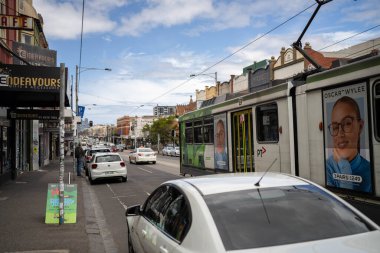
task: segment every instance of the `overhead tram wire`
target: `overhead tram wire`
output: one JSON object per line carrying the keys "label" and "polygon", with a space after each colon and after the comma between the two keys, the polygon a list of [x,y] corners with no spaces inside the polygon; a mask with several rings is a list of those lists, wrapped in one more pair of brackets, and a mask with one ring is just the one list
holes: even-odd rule
{"label": "overhead tram wire", "polygon": [[[364,33],[374,29],[380,26],[380,25],[377,25],[375,26],[358,33],[343,39],[330,45],[324,47],[318,50],[316,51],[319,51],[328,48],[332,46],[340,43],[356,36]],[[117,100],[110,98],[99,96],[82,92],[80,93],[83,94],[96,97],[102,99],[113,101],[114,101],[121,104],[125,104],[125,101]],[[176,87],[173,88],[156,98],[154,99],[157,99],[167,94],[172,91],[188,82],[194,78],[192,78],[190,79],[185,81]],[[355,52],[349,55],[344,56],[347,57],[348,57],[377,46],[380,45],[380,44],[376,44],[364,49],[357,52]],[[146,105],[152,106],[155,103],[151,103],[155,100],[151,100],[151,102],[146,103],[143,104]],[[139,106],[137,105],[131,105],[131,107],[134,106]]]}
{"label": "overhead tram wire", "polygon": [[[277,29],[290,21],[303,13],[315,5],[317,4],[315,3],[301,11],[289,18],[285,21],[271,29],[270,30],[254,40],[248,43],[239,49],[227,56],[223,58],[214,64],[208,67],[199,73],[197,74],[203,74],[208,71],[212,68],[230,58],[236,54],[249,46],[259,40],[266,36]],[[156,100],[166,95],[172,91],[182,86],[187,83],[194,78],[194,77],[190,79],[189,79],[170,89],[159,96],[149,101],[148,103],[151,103]]]}
{"label": "overhead tram wire", "polygon": [[376,25],[363,31],[357,33],[344,39],[343,39],[332,44],[319,49],[319,50],[316,51],[321,51],[325,49],[333,46],[347,40],[352,38],[369,31],[374,29],[380,27],[380,25]]}

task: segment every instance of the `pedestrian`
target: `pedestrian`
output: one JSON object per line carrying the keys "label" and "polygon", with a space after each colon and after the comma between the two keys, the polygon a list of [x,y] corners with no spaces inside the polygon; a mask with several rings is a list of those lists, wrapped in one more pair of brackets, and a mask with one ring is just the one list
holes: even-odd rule
{"label": "pedestrian", "polygon": [[77,147],[75,149],[75,153],[77,168],[77,176],[81,176],[82,166],[83,168],[84,150],[82,148],[80,143],[78,143]]}

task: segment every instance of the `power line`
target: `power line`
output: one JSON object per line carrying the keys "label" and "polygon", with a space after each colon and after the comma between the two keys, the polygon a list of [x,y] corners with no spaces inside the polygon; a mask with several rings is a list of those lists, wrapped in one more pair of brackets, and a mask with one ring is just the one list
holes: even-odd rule
{"label": "power line", "polygon": [[319,49],[318,51],[321,51],[325,49],[333,46],[347,40],[352,38],[369,31],[374,29],[380,26],[380,25],[375,25],[377,26],[374,26],[363,31],[355,34],[346,38],[336,42],[332,44]]}
{"label": "power line", "polygon": [[[251,41],[242,47],[225,57],[205,69],[199,73],[197,74],[203,74],[212,68],[230,58],[236,54],[249,46],[259,40],[266,36],[280,27],[287,23],[291,20],[300,15],[315,5],[317,4],[315,3],[301,11],[289,18],[285,21],[276,26],[257,38],[252,41]],[[159,96],[149,101],[148,103],[150,103],[166,95],[172,91],[182,86],[187,83],[195,77],[192,77],[192,78],[185,81],[176,86]]]}

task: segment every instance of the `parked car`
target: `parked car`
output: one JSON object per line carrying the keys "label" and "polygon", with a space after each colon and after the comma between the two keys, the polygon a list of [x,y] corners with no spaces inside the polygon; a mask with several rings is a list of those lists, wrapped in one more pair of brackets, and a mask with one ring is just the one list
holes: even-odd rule
{"label": "parked car", "polygon": [[124,151],[125,147],[125,145],[123,144],[118,144],[117,146],[116,144],[117,151],[122,152]]}
{"label": "parked car", "polygon": [[327,190],[311,182],[298,177],[275,173],[266,173],[255,172],[234,174],[230,173],[177,179],[164,183],[151,193],[143,205],[130,206],[126,211],[127,219],[128,241],[129,252],[160,252],[161,248],[168,252],[205,252],[212,253],[231,252],[301,252],[306,253],[345,252],[378,252],[380,248],[380,228],[363,214],[346,202]]}
{"label": "parked car", "polygon": [[100,152],[111,152],[111,150],[109,148],[96,146],[90,149],[87,149],[85,153],[85,162],[84,167],[86,176],[88,176],[88,164],[91,160],[94,154]]}
{"label": "parked car", "polygon": [[130,163],[134,162],[135,164],[139,163],[148,162],[148,163],[151,162],[154,164],[156,163],[156,153],[150,148],[138,148],[134,150],[129,154],[129,161]]}
{"label": "parked car", "polygon": [[172,149],[169,154],[171,155],[169,156],[180,156],[180,148],[178,147],[176,147]]}
{"label": "parked car", "polygon": [[174,148],[173,147],[167,146],[162,149],[162,154],[163,156],[168,155],[170,155],[170,151]]}
{"label": "parked car", "polygon": [[89,175],[88,175],[90,183],[93,184],[94,180],[105,178],[121,178],[123,183],[127,181],[127,169],[126,165],[121,156],[117,153],[108,152],[104,153],[99,153],[94,154],[91,160],[88,165],[88,169]]}

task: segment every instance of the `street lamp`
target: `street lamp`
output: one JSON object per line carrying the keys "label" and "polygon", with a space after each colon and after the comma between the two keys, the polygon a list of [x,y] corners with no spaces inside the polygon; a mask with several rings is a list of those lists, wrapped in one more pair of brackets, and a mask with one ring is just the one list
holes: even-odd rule
{"label": "street lamp", "polygon": [[85,67],[79,67],[77,64],[76,67],[76,114],[78,114],[78,94],[79,80],[80,73],[91,70],[109,71],[113,71],[112,70],[111,68],[103,68]]}
{"label": "street lamp", "polygon": [[[215,85],[217,86],[218,97],[219,95],[219,87],[217,85],[217,72],[213,72],[215,73],[206,73],[194,74],[190,74],[190,77],[194,77],[198,76],[203,75],[211,77],[214,77],[215,81]],[[213,75],[215,76],[212,76]]]}

